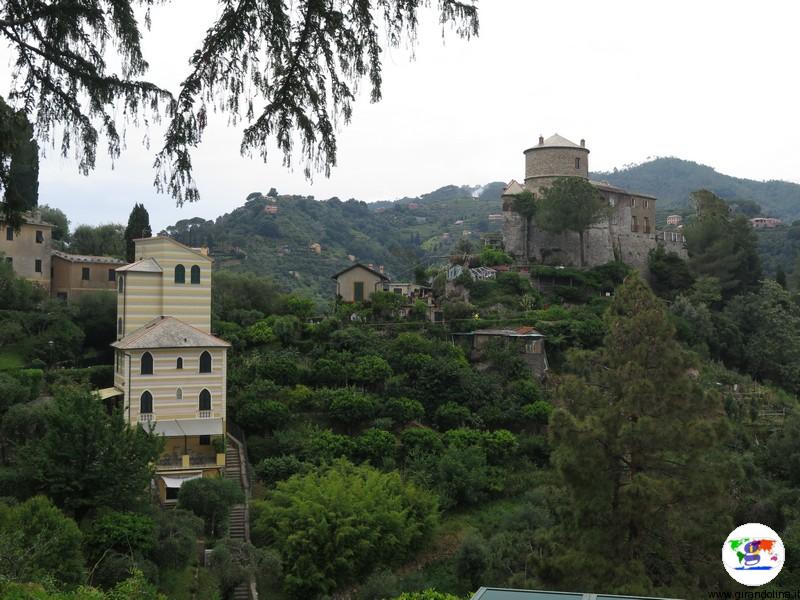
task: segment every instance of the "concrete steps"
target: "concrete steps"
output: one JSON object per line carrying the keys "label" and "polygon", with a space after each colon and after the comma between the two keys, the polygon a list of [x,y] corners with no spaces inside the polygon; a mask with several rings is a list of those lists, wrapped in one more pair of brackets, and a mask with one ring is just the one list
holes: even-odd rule
{"label": "concrete steps", "polygon": [[232,506],[229,522],[229,537],[244,541],[246,538],[246,522],[246,508],[244,504],[241,504]]}
{"label": "concrete steps", "polygon": [[[223,477],[236,482],[247,496],[248,490],[242,474],[242,464],[238,446],[230,435],[226,447],[226,462]],[[228,536],[232,539],[248,541],[248,513],[246,504],[237,504],[232,507],[229,520]],[[245,582],[237,586],[233,592],[233,600],[256,600],[251,592],[251,582]]]}

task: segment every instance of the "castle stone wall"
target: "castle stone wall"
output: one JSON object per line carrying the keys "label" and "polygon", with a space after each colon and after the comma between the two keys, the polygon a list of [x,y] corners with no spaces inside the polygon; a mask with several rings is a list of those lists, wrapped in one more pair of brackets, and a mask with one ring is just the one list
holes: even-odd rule
{"label": "castle stone wall", "polygon": [[502,234],[503,234],[503,242],[505,251],[510,253],[512,256],[523,257],[524,253],[525,241],[524,237],[525,233],[525,219],[510,209],[510,206],[506,209],[504,205],[504,218]]}

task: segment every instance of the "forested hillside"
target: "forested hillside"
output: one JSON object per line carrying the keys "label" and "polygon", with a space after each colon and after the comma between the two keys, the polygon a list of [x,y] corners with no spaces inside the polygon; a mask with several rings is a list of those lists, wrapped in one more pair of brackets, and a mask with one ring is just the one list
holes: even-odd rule
{"label": "forested hillside", "polygon": [[501,212],[500,200],[503,184],[496,182],[479,188],[448,186],[417,198],[404,198],[395,202],[366,203],[355,200],[342,201],[336,198],[318,201],[310,197],[256,193],[250,194],[242,206],[214,221],[207,221],[198,218],[183,220],[166,229],[167,234],[184,243],[194,246],[207,245],[215,253],[219,264],[234,270],[244,270],[272,278],[284,288],[305,292],[319,300],[332,298],[335,288],[330,276],[352,262],[348,255],[361,262],[382,265],[394,279],[410,279],[417,264],[429,264],[441,259],[463,238],[477,241],[481,233],[500,230],[500,222],[488,220],[489,214]]}
{"label": "forested hillside", "polygon": [[768,181],[762,182],[721,174],[711,167],[678,158],[660,158],[632,167],[614,171],[592,173],[592,179],[603,180],[623,188],[654,195],[659,199],[658,207],[677,209],[688,207],[689,193],[701,189],[707,189],[728,200],[752,200],[761,205],[765,216],[774,216],[790,222],[800,218],[800,185],[784,181]]}
{"label": "forested hillside", "polygon": [[[696,598],[699,590],[738,590],[719,562],[719,546],[736,523],[765,522],[779,532],[791,556],[800,551],[800,477],[795,466],[800,458],[800,301],[794,280],[762,277],[754,229],[721,198],[703,190],[692,197],[698,213],[685,225],[689,260],[661,251],[651,254],[649,283],[618,262],[584,270],[533,265],[529,273],[501,272],[492,281],[458,277],[449,288],[433,286],[446,320],[435,325],[413,309],[406,317],[399,294],[376,291],[367,303],[328,305],[322,320],[307,294],[286,294],[270,279],[223,269],[214,275],[211,330],[231,344],[227,362],[227,422],[245,441],[254,481],[250,510],[251,544],[234,538],[229,514],[242,497],[238,486],[225,478],[198,478],[182,485],[175,508],[166,513],[146,493],[163,440],[108,410],[91,391],[112,385],[111,358],[103,353],[115,333],[115,294],[107,293],[69,304],[45,298],[41,290],[14,275],[10,263],[0,263],[0,597],[24,600],[158,600],[169,599],[233,600],[235,587],[253,577],[261,597],[289,600],[462,600],[481,585]],[[372,211],[362,203],[257,196],[226,217],[233,244],[282,224],[263,218],[265,206],[287,206],[296,223],[331,217],[376,253],[375,240],[402,237],[387,224],[408,217],[409,206]],[[540,331],[549,367],[542,378],[527,360],[536,348],[501,339],[476,350],[462,334],[480,329],[522,327]],[[800,567],[789,561],[767,591],[776,594],[800,586]],[[480,204],[480,198],[427,200],[434,207]],[[218,225],[199,222],[185,235],[216,236]],[[209,567],[197,563],[198,539],[214,553]],[[597,551],[614,540],[614,553]]]}

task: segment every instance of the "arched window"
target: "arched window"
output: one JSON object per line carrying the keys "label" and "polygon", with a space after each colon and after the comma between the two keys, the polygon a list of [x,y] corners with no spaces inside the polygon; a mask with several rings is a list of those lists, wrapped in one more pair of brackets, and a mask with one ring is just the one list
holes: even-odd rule
{"label": "arched window", "polygon": [[190,278],[191,284],[200,284],[200,267],[197,265],[192,265],[190,272]]}
{"label": "arched window", "polygon": [[182,264],[178,264],[175,268],[174,273],[174,283],[185,284],[185,268]]}
{"label": "arched window", "polygon": [[211,373],[212,369],[212,359],[210,354],[208,351],[204,351],[200,356],[199,365],[199,373]]}
{"label": "arched window", "polygon": [[119,293],[122,293],[124,290],[124,277],[120,276],[118,280],[118,289]]}
{"label": "arched window", "polygon": [[123,332],[123,322],[122,318],[118,318],[117,329],[118,335],[121,335]]}
{"label": "arched window", "polygon": [[151,414],[153,411],[153,399],[152,395],[148,390],[142,393],[140,400],[140,413],[145,414]]}
{"label": "arched window", "polygon": [[144,352],[141,357],[141,371],[140,371],[142,375],[149,375],[153,374],[153,356],[148,352]]}
{"label": "arched window", "polygon": [[176,361],[176,369],[180,370],[183,369],[183,361],[182,357],[178,357]]}
{"label": "arched window", "polygon": [[176,400],[181,401],[183,396],[181,388],[177,388],[176,393]]}
{"label": "arched window", "polygon": [[199,411],[211,411],[211,394],[207,389],[203,389],[199,395]]}

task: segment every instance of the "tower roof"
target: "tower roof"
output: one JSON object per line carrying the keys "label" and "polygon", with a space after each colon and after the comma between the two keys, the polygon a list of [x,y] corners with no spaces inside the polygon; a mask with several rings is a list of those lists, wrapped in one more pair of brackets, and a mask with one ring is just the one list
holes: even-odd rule
{"label": "tower roof", "polygon": [[230,347],[229,343],[216,337],[206,333],[174,317],[163,316],[152,320],[139,329],[110,345],[119,349],[143,349],[201,347]]}
{"label": "tower roof", "polygon": [[559,148],[582,151],[588,154],[589,150],[585,146],[585,141],[582,139],[580,144],[576,144],[569,140],[558,134],[555,134],[546,139],[545,139],[540,135],[538,144],[525,150],[524,153],[526,154],[531,151],[547,148]]}
{"label": "tower roof", "polygon": [[535,147],[557,147],[578,148],[582,147],[556,133],[546,139]]}

